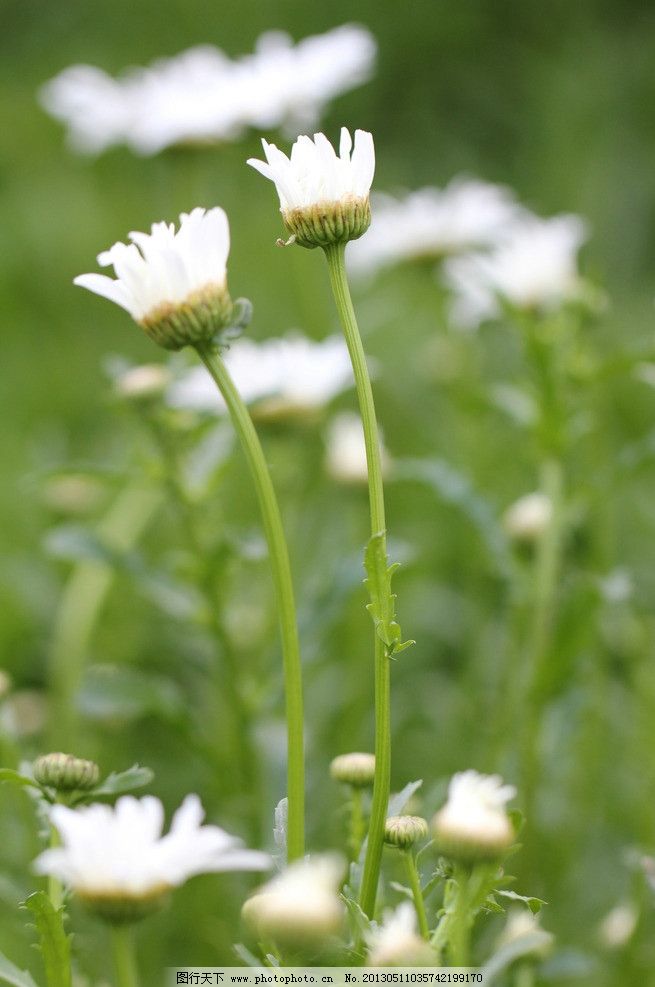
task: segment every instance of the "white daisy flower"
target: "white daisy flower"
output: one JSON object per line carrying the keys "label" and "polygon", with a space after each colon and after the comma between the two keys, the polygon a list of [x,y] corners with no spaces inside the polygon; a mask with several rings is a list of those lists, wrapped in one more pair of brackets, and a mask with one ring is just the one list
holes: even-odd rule
{"label": "white daisy flower", "polygon": [[244,919],[257,935],[280,942],[315,946],[341,931],[344,915],[344,908],[338,894],[345,871],[345,861],[338,855],[324,854],[295,862],[253,895],[243,906],[242,914]]}
{"label": "white daisy flower", "polygon": [[283,128],[294,136],[303,128],[314,125],[331,99],[369,79],[377,49],[371,33],[364,27],[347,24],[321,35],[309,37],[296,44],[284,32],[266,32],[257,42],[254,53],[233,60],[214,45],[201,45],[124,73],[116,80],[96,67],[83,65],[70,66],[41,88],[40,99],[46,111],[69,126],[69,140],[76,150],[86,153],[100,153],[110,146],[123,143],[139,154],[151,155],[176,144],[238,140],[246,128]]}
{"label": "white daisy flower", "polygon": [[94,273],[79,275],[73,282],[114,302],[126,310],[157,343],[169,349],[178,349],[187,344],[209,339],[227,323],[233,309],[227,290],[226,267],[230,244],[228,220],[224,211],[217,207],[212,209],[195,208],[190,214],[181,213],[179,230],[164,222],[153,224],[150,233],[130,232],[130,245],[119,242],[97,257],[100,266],[113,266],[117,279]]}
{"label": "white daisy flower", "polygon": [[114,144],[122,143],[132,124],[135,111],[135,102],[129,99],[125,85],[94,66],[80,64],[68,67],[42,87],[39,96],[42,105],[50,115],[68,125],[68,142],[75,151],[87,154],[98,154]]}
{"label": "white daisy flower", "polygon": [[375,156],[372,134],[357,129],[354,143],[347,128],[342,128],[338,155],[323,133],[315,134],[313,140],[307,136],[298,137],[288,157],[273,144],[262,140],[266,162],[249,158],[248,163],[275,184],[280,202],[280,207],[285,224],[300,245],[309,247],[324,246],[357,238],[365,232],[370,222],[369,194],[375,167]]}
{"label": "white daisy flower", "polygon": [[583,295],[583,284],[577,269],[577,254],[587,235],[584,221],[575,215],[563,215],[546,220],[527,214],[511,227],[506,235],[489,254],[477,253],[449,260],[445,267],[445,281],[454,292],[453,319],[465,327],[471,327],[500,313],[498,298],[522,310],[549,310]]}
{"label": "white daisy flower", "polygon": [[355,275],[366,275],[404,261],[423,258],[436,259],[494,243],[517,217],[519,209],[511,192],[503,187],[468,178],[456,178],[443,189],[427,187],[397,198],[383,194],[373,195],[371,227],[366,237],[353,244],[348,250],[348,267]]}
{"label": "white daisy flower", "polygon": [[512,844],[514,837],[514,829],[505,809],[505,804],[516,795],[516,789],[510,785],[504,785],[499,775],[486,776],[472,770],[455,775],[450,782],[447,803],[435,816],[432,822],[433,831],[437,844],[443,853],[456,859],[494,859]]}
{"label": "white daisy flower", "polygon": [[240,841],[215,825],[200,825],[205,815],[197,795],[188,795],[174,815],[169,832],[162,837],[164,811],[161,802],[150,795],[139,799],[129,796],[121,797],[113,807],[98,803],[74,810],[59,804],[52,808],[50,818],[61,838],[62,846],[44,851],[33,864],[37,873],[52,875],[68,885],[95,910],[109,918],[136,917],[161,904],[168,891],[200,873],[242,870],[265,870],[271,865],[267,854],[242,848]]}
{"label": "white daisy flower", "polygon": [[394,910],[387,910],[384,915],[383,925],[371,928],[366,935],[366,942],[369,949],[367,965],[380,967],[401,965],[408,966],[435,965],[436,960],[435,955],[428,945],[418,934],[415,907],[409,902],[403,902]]}
{"label": "white daisy flower", "polygon": [[[352,385],[353,379],[351,366],[346,345],[341,337],[333,336],[317,343],[298,334],[290,334],[284,337],[257,343],[243,337],[233,344],[225,355],[225,364],[241,395],[248,404],[257,403],[257,413],[270,417],[282,417],[310,415],[321,409],[339,393]],[[202,368],[194,368],[180,376],[169,389],[168,402],[172,407],[203,412],[224,413],[226,409],[223,400]]]}

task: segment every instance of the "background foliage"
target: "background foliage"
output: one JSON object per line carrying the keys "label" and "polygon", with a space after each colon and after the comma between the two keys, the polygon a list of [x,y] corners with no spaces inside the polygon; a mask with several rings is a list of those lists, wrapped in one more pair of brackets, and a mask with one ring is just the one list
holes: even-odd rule
{"label": "background foliage", "polygon": [[[296,327],[318,338],[338,328],[323,266],[311,251],[272,249],[280,224],[270,188],[243,164],[257,149],[258,137],[202,152],[174,151],[142,160],[119,148],[94,161],[74,157],[34,99],[38,86],[72,61],[89,62],[114,72],[207,40],[236,55],[249,51],[261,31],[281,27],[299,38],[353,19],[370,26],[381,47],[374,81],[337,101],[321,127],[332,135],[343,121],[375,133],[378,189],[441,184],[460,171],[509,185],[539,214],[575,210],[589,219],[592,232],[583,267],[608,292],[608,309],[584,333],[585,366],[576,396],[582,425],[569,470],[571,520],[555,641],[541,688],[541,715],[533,730],[540,784],[517,868],[520,890],[548,900],[543,924],[556,934],[559,948],[546,971],[552,983],[641,984],[654,961],[652,899],[632,861],[655,846],[655,688],[652,542],[655,535],[655,392],[633,370],[652,353],[655,252],[654,88],[655,11],[648,2],[417,2],[403,8],[386,0],[310,4],[292,0],[224,6],[200,0],[3,1],[0,71],[0,297],[3,326],[1,484],[0,662],[29,700],[47,698],[55,614],[73,561],[91,550],[60,527],[71,522],[47,499],[48,482],[63,470],[98,476],[98,500],[81,520],[92,527],[130,476],[158,476],[162,465],[146,427],[114,400],[103,367],[110,353],[141,362],[160,359],[126,316],[72,288],[71,277],[91,268],[98,249],[196,204],[225,206],[233,229],[230,286],[254,302],[253,334],[260,339]],[[388,515],[396,555],[406,563],[395,581],[403,627],[419,643],[394,666],[394,786],[424,777],[423,812],[434,812],[449,773],[469,767],[514,775],[516,726],[503,710],[502,669],[512,627],[498,520],[507,504],[537,485],[535,453],[524,431],[498,407],[496,384],[520,382],[526,370],[514,335],[502,326],[469,338],[444,332],[431,271],[399,268],[358,299],[366,345],[378,368],[376,391],[386,441],[393,456],[441,463],[437,485],[409,479],[390,481]],[[245,795],[221,681],[206,689],[213,656],[189,596],[183,527],[168,497],[133,555],[116,560],[118,576],[87,655],[77,753],[97,758],[108,772],[138,761],[154,767],[156,791],[172,808],[189,789],[200,792],[213,821],[269,844],[273,806],[282,793],[284,762],[279,656],[254,503],[239,455],[227,455],[205,499],[202,522],[221,568],[221,608],[243,669],[247,703],[257,710],[260,792]],[[372,746],[370,627],[362,613],[361,552],[366,535],[366,493],[337,487],[323,474],[320,425],[268,426],[262,432],[288,529],[300,607],[307,682],[310,840],[318,848],[341,838],[340,794],[326,778],[331,756]],[[174,910],[151,919],[141,931],[143,967],[153,985],[163,964],[225,962],[247,877],[200,877],[178,893]],[[38,845],[26,796],[3,790],[0,811],[0,946],[20,965],[37,965],[17,904],[37,883],[24,875]],[[631,944],[611,953],[599,943],[598,922],[621,900],[639,900],[642,915]],[[49,743],[46,728],[32,730],[23,711],[17,752],[8,737],[6,759],[37,754]],[[99,948],[85,950],[88,972],[103,976],[102,931],[80,913],[79,922]],[[352,392],[336,405],[353,407]]]}

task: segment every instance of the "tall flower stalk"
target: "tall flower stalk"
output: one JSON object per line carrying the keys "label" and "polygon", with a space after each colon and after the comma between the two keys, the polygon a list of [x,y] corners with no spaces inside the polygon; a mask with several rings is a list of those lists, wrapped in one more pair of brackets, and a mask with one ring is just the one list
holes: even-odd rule
{"label": "tall flower stalk", "polygon": [[[379,551],[386,560],[386,522],[379,431],[371,383],[362,342],[353,306],[345,268],[345,243],[336,243],[325,248],[331,285],[354,371],[358,401],[363,422],[367,462],[371,537],[379,539]],[[375,690],[375,772],[367,848],[361,890],[361,906],[368,915],[373,915],[384,839],[384,831],[390,788],[391,754],[391,712],[390,657],[382,639],[376,630],[374,636]]]}
{"label": "tall flower stalk", "polygon": [[294,596],[287,548],[277,501],[259,440],[247,410],[220,357],[221,334],[234,326],[237,310],[227,290],[227,260],[230,244],[227,215],[219,207],[207,211],[199,208],[181,216],[178,230],[173,224],[153,224],[150,234],[132,231],[129,244],[117,243],[97,257],[100,266],[113,266],[117,279],[97,274],[84,274],[74,282],[124,307],[153,341],[167,350],[178,350],[189,345],[195,348],[218,387],[228,407],[254,479],[269,550],[281,631],[287,710],[288,764],[288,813],[287,852],[289,861],[304,856],[304,751],[301,667]]}
{"label": "tall flower stalk", "polygon": [[210,344],[197,344],[196,350],[218,388],[227,406],[235,429],[238,435],[254,481],[268,545],[276,598],[283,653],[285,686],[288,750],[288,769],[287,778],[288,806],[287,855],[289,861],[302,858],[304,851],[304,771],[303,704],[300,655],[294,595],[288,552],[277,500],[261,445],[249,413],[236,388],[217,349]]}
{"label": "tall flower stalk", "polygon": [[283,220],[291,236],[288,242],[311,248],[322,247],[326,256],[333,293],[352,363],[365,438],[370,506],[371,538],[366,555],[367,582],[371,601],[369,607],[374,623],[375,701],[375,775],[367,847],[360,896],[361,907],[370,917],[374,913],[390,787],[391,741],[390,658],[402,648],[390,586],[392,567],[387,567],[386,526],[380,441],[371,383],[345,271],[345,245],[365,234],[371,219],[369,196],[375,165],[372,134],[357,130],[354,142],[346,129],[342,127],[338,156],[324,134],[298,137],[288,157],[274,145],[263,142],[266,162],[252,159],[248,162],[277,186]]}

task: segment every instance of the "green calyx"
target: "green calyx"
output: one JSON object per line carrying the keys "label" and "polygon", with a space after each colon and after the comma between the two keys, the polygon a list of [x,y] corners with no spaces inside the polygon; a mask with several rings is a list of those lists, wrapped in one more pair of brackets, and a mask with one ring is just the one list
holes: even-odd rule
{"label": "green calyx", "polygon": [[307,248],[325,247],[357,239],[365,233],[371,223],[371,212],[369,199],[349,197],[340,200],[312,205],[308,207],[282,211],[286,229],[291,233],[294,242]]}
{"label": "green calyx", "polygon": [[158,345],[168,350],[179,350],[187,346],[210,342],[219,331],[232,324],[233,304],[226,288],[219,285],[208,285],[189,296],[182,304],[166,303],[159,306],[138,322],[146,334]]}

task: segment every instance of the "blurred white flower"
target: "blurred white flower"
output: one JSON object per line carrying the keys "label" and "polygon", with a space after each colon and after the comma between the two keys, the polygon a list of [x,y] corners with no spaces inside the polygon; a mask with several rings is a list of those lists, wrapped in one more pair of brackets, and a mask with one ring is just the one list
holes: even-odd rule
{"label": "blurred white flower", "polygon": [[539,920],[532,912],[524,908],[512,908],[509,913],[504,927],[497,941],[497,948],[500,949],[511,944],[517,944],[521,940],[526,940],[533,943],[532,947],[520,955],[526,956],[531,954],[538,958],[543,958],[552,947],[554,939],[552,935],[541,927]]}
{"label": "blurred white flower", "polygon": [[224,211],[218,207],[211,209],[196,208],[189,214],[181,213],[179,230],[164,222],[152,224],[151,233],[130,232],[130,245],[119,242],[96,258],[101,266],[113,266],[117,279],[92,272],[75,277],[74,283],[114,302],[126,310],[158,344],[171,349],[212,337],[228,317],[232,307],[227,293],[226,268],[230,245],[228,220]]}
{"label": "blurred white flower", "polygon": [[509,506],[503,516],[503,526],[508,534],[517,541],[530,542],[536,541],[540,537],[550,524],[553,512],[552,500],[545,494],[537,491],[523,496]]}
{"label": "blurred white flower", "polygon": [[608,948],[620,948],[628,943],[636,929],[639,917],[639,911],[632,902],[623,902],[618,904],[608,912],[601,922],[598,931],[601,943]]}
{"label": "blurred white flower", "polygon": [[309,37],[296,44],[283,32],[267,32],[257,42],[254,53],[233,61],[213,45],[201,45],[143,67],[131,69],[116,80],[94,66],[72,65],[41,88],[40,97],[43,107],[52,115],[68,125],[70,143],[79,151],[98,154],[111,145],[125,143],[138,153],[148,155],[179,143],[236,140],[246,128],[282,128],[295,136],[301,128],[314,125],[331,99],[367,80],[371,74],[376,52],[375,40],[366,28],[356,25],[344,25],[321,35]]}
{"label": "blurred white flower", "polygon": [[128,98],[127,87],[98,68],[87,65],[74,65],[65,69],[40,90],[40,101],[49,114],[69,126],[68,141],[73,149],[82,153],[99,154],[107,148],[124,140],[132,125],[134,106]]}
{"label": "blurred white flower", "polygon": [[401,965],[416,966],[436,963],[436,957],[428,945],[418,934],[415,907],[409,902],[403,902],[394,910],[387,910],[384,915],[383,925],[372,927],[366,934],[366,940],[369,950],[367,965],[380,967]]}
{"label": "blurred white flower", "polygon": [[210,45],[202,45],[187,50],[171,58],[157,60],[148,67],[133,69],[122,78],[124,98],[130,101],[134,109],[123,140],[132,150],[141,155],[153,155],[172,145],[233,140],[240,136],[246,124],[240,91],[233,89],[235,66],[223,52]]}
{"label": "blurred white flower", "polygon": [[163,837],[164,810],[160,801],[150,795],[139,799],[129,796],[121,797],[113,807],[98,803],[75,810],[58,804],[51,809],[51,821],[61,837],[62,846],[44,851],[33,864],[37,873],[53,875],[64,882],[92,906],[101,911],[104,906],[118,906],[158,899],[172,888],[201,873],[241,870],[265,870],[271,865],[267,854],[242,848],[240,841],[214,825],[200,825],[205,815],[197,795],[188,795],[174,815],[169,832]]}
{"label": "blurred white flower", "polygon": [[371,226],[366,236],[352,245],[348,252],[348,267],[355,275],[366,275],[399,262],[421,258],[439,258],[494,243],[519,214],[519,209],[510,190],[489,183],[460,177],[454,179],[443,189],[427,187],[398,198],[383,194],[373,195]]}
{"label": "blurred white flower", "polygon": [[[317,343],[298,334],[290,334],[284,337],[258,343],[246,338],[239,339],[230,348],[225,357],[225,363],[243,399],[250,404],[266,399],[274,404],[279,415],[312,414],[353,383],[352,371],[346,345],[341,337],[333,336]],[[223,400],[203,368],[199,367],[190,370],[173,383],[168,392],[168,403],[173,407],[188,410],[222,413],[226,410]]]}
{"label": "blurred white flower", "polygon": [[118,395],[127,399],[134,400],[149,399],[163,394],[171,379],[171,373],[168,368],[160,364],[145,364],[129,367],[117,376],[115,382],[115,389]]}
{"label": "blurred white flower", "polygon": [[486,776],[472,770],[455,775],[450,781],[446,805],[433,817],[432,826],[437,845],[446,855],[469,860],[493,858],[497,856],[510,846],[514,839],[514,829],[505,809],[506,803],[515,796],[516,790],[512,785],[504,785],[499,775]]}
{"label": "blurred white flower", "polygon": [[245,902],[242,912],[244,920],[258,935],[278,941],[309,945],[317,945],[331,936],[339,933],[344,919],[344,908],[338,894],[345,870],[345,862],[339,855],[323,854],[295,862],[264,886]]}
{"label": "blurred white flower", "polygon": [[583,284],[577,270],[577,254],[587,235],[584,221],[575,215],[564,215],[544,220],[526,213],[508,231],[490,253],[476,253],[447,260],[444,271],[446,282],[455,294],[452,310],[453,320],[464,327],[475,327],[483,321],[498,315],[500,311],[499,299],[523,310],[548,310],[583,295]]}
{"label": "blurred white flower", "polygon": [[[348,484],[367,484],[368,477],[365,440],[361,418],[355,412],[342,412],[334,417],[329,423],[326,436],[325,468],[328,474],[338,482]],[[383,444],[381,451],[383,472],[389,469],[389,457]]]}

